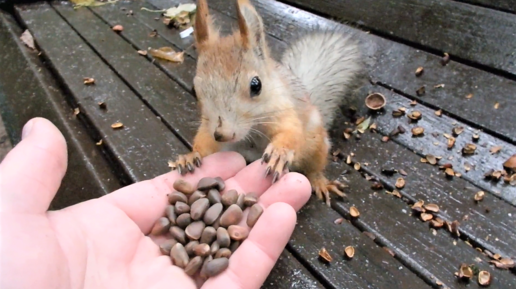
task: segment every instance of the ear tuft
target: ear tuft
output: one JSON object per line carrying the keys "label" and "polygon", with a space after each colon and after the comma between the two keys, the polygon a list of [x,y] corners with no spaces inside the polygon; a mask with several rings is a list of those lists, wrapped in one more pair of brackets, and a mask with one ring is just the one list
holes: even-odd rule
{"label": "ear tuft", "polygon": [[215,33],[211,26],[212,24],[211,18],[206,0],[198,0],[196,11],[194,29],[194,35],[196,46],[198,49],[208,42],[216,37]]}
{"label": "ear tuft", "polygon": [[249,0],[237,0],[237,18],[241,37],[244,48],[248,49],[252,49],[256,52],[257,56],[261,58],[265,58],[267,53],[267,49],[266,45],[263,21]]}

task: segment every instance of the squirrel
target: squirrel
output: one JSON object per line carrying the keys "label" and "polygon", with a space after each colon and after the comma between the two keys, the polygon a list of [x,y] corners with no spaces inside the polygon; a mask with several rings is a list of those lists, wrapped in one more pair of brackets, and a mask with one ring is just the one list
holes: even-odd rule
{"label": "squirrel", "polygon": [[319,200],[326,199],[326,204],[330,207],[330,192],[345,198],[343,183],[336,181],[329,181],[324,175],[331,146],[328,130],[335,117],[336,111],[361,68],[359,44],[346,33],[334,30],[311,32],[292,42],[277,61],[271,57],[264,30],[263,20],[249,0],[236,0],[238,26],[230,35],[222,36],[213,25],[206,0],[198,0],[194,26],[194,42],[198,56],[193,84],[202,117],[190,153],[178,156],[176,160],[169,162],[169,166],[183,175],[201,166],[203,158],[218,151],[235,151],[240,153],[248,163],[261,159],[262,164],[266,163],[265,176],[272,174],[273,184],[287,171],[296,171],[306,176]]}

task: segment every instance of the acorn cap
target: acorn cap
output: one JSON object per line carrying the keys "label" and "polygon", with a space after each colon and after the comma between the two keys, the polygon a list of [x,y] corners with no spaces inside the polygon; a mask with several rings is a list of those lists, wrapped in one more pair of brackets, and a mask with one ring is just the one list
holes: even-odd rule
{"label": "acorn cap", "polygon": [[386,103],[386,99],[385,96],[379,93],[373,93],[369,95],[368,95],[365,100],[365,103],[368,108],[372,110],[378,110],[384,107]]}

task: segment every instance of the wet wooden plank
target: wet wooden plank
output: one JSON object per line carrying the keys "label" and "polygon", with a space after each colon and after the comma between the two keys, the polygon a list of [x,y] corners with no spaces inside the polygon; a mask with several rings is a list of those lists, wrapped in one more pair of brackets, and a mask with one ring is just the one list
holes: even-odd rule
{"label": "wet wooden plank", "polygon": [[[48,4],[42,3],[28,6],[16,6],[16,12],[34,36],[43,53],[68,89],[73,98],[72,100],[96,129],[106,148],[119,162],[119,167],[128,177],[132,181],[138,181],[154,177],[169,171],[167,163],[168,158],[179,153],[187,153],[188,149],[157,117],[108,66],[89,47],[57,13]],[[94,85],[83,85],[83,77],[92,77],[96,80]],[[114,129],[110,126],[117,122],[122,122],[125,126],[121,129]],[[105,102],[108,109],[104,110],[99,108],[98,102]]]}
{"label": "wet wooden plank", "polygon": [[[388,248],[393,251],[396,257],[413,270],[417,271],[422,278],[437,288],[483,288],[474,280],[467,285],[457,279],[454,275],[461,263],[473,264],[481,270],[488,270],[496,281],[491,284],[490,288],[510,288],[516,285],[516,279],[509,271],[495,269],[488,264],[489,259],[461,240],[454,240],[447,231],[441,229],[434,232],[416,216],[410,214],[412,209],[403,201],[381,192],[374,192],[370,187],[370,183],[363,178],[359,172],[353,170],[339,178],[349,184],[348,194],[349,204],[333,200],[332,205],[339,213],[350,218],[354,225],[367,232],[371,233],[377,243]],[[337,176],[342,170],[352,168],[342,163],[332,163],[327,169]],[[360,211],[360,215],[357,219],[349,217],[349,209],[353,205]],[[442,287],[436,286],[438,283],[442,283]]]}
{"label": "wet wooden plank", "polygon": [[513,0],[494,0],[496,1],[490,0],[454,0],[456,1],[480,6],[498,10],[512,13],[516,13],[516,6]]}
{"label": "wet wooden plank", "polygon": [[121,186],[114,171],[104,157],[102,152],[91,137],[78,117],[74,116],[73,110],[67,103],[55,80],[38,57],[36,51],[30,50],[18,39],[22,32],[13,18],[5,12],[0,12],[0,45],[3,56],[0,60],[0,83],[2,98],[2,112],[5,124],[13,137],[13,146],[21,140],[21,130],[28,120],[35,117],[43,117],[51,121],[61,132],[67,141],[68,161],[68,167],[59,189],[50,205],[51,210],[59,209],[109,193],[117,189]]}
{"label": "wet wooden plank", "polygon": [[[102,23],[98,18],[86,10],[86,12],[76,14],[72,11],[68,10],[69,6],[63,6],[55,5],[57,9],[76,30],[84,37],[88,36],[87,40],[93,40],[89,44],[98,49],[97,52],[101,54],[102,58],[107,61],[110,67],[123,69],[128,67],[120,67],[120,59],[127,61],[131,60],[131,67],[138,67],[143,66],[142,63],[150,63],[142,57],[139,57],[131,59],[131,55],[135,54],[135,50],[125,49],[129,46],[124,40],[109,42],[105,44],[111,47],[117,47],[116,52],[119,57],[114,56],[110,50],[101,48],[100,42],[108,38],[99,37],[96,41],[94,33],[89,34],[88,30],[98,31],[102,30],[103,25],[108,28],[110,27]],[[307,288],[323,288],[321,284],[312,276],[308,272],[297,260],[293,259],[289,253],[285,251],[282,258],[276,265],[267,282],[274,285],[269,285],[265,284],[262,288],[278,288],[276,284],[280,281],[287,281],[294,284],[301,284]],[[120,73],[130,85],[132,90],[138,91],[138,82],[145,83],[146,89],[153,92],[160,89],[160,86],[167,82],[175,83],[159,70],[159,74],[151,69],[149,71],[141,70],[134,72],[141,74]],[[173,114],[164,114],[164,118],[168,121],[175,118],[174,110],[178,110],[172,105],[180,104],[184,110],[195,110],[195,104],[188,99],[195,101],[193,97],[185,91],[178,92],[187,97],[181,98],[172,92],[168,98],[162,97],[155,97],[161,101],[155,104],[159,107],[164,107],[169,111]],[[289,275],[285,276],[282,272],[288,269],[295,271],[297,275]],[[193,127],[189,127],[189,131],[175,130],[184,133],[183,137],[189,133],[194,133]],[[81,21],[87,21],[88,26],[82,26]],[[126,99],[125,101],[131,101],[138,98],[133,95],[131,100]],[[152,79],[158,79],[164,82],[153,82]],[[142,170],[144,174],[149,168],[144,168]],[[135,78],[140,75],[139,79]]]}
{"label": "wet wooden plank", "polygon": [[[173,33],[174,31],[175,30],[170,30],[169,33]],[[307,240],[307,243],[314,242],[312,241],[308,242]],[[131,41],[136,42],[134,40]],[[322,227],[324,227],[323,225]],[[316,233],[315,235],[317,235]],[[176,33],[177,33],[177,32],[176,31]],[[304,245],[303,244],[303,246],[304,246]],[[305,253],[306,255],[306,252]]]}
{"label": "wet wooden plank", "polygon": [[[143,101],[154,107],[166,104],[168,109],[156,114],[171,121],[169,123],[184,141],[193,139],[197,124],[200,117],[194,99],[177,83],[164,74],[161,70],[139,54],[133,46],[120,37],[113,37],[114,33],[108,25],[86,8],[75,10],[70,2],[53,3],[52,5],[75,29],[79,34],[109,65],[127,82]],[[169,63],[163,64],[172,69],[177,70],[184,75],[189,74],[195,69],[193,59],[188,58],[185,63]],[[123,30],[129,31],[138,29],[134,25],[130,25]],[[143,38],[149,41],[155,39],[146,33]],[[189,102],[193,105],[185,107],[184,102]],[[150,47],[155,49],[160,47],[154,45]],[[165,63],[161,59],[159,63]]]}
{"label": "wet wooden plank", "polygon": [[[500,186],[507,193],[503,196],[489,193],[486,189],[473,184],[483,185],[482,172],[486,166],[498,164],[503,157],[493,156],[487,151],[492,145],[482,148],[480,144],[498,140],[489,139],[482,134],[478,144],[481,151],[477,155],[465,158],[457,152],[457,148],[463,146],[471,137],[471,132],[466,125],[465,130],[457,139],[455,150],[449,151],[441,146],[446,146],[442,132],[450,129],[452,121],[445,116],[437,117],[434,112],[420,105],[413,107],[407,105],[407,100],[400,96],[380,88],[374,90],[385,94],[389,100],[384,114],[372,116],[372,123],[376,123],[378,134],[367,132],[358,141],[355,137],[345,141],[341,134],[347,125],[341,125],[350,120],[341,115],[337,120],[332,131],[334,145],[333,150],[340,150],[347,155],[353,152],[352,163],[361,163],[363,169],[380,180],[392,190],[397,178],[403,177],[407,183],[400,192],[412,203],[422,199],[427,203],[437,203],[441,208],[440,217],[450,222],[459,221],[461,234],[480,247],[505,256],[516,256],[516,208],[506,201],[515,193],[515,187],[506,185]],[[407,117],[393,118],[390,113],[393,109],[397,109],[402,106],[407,107],[407,114],[417,109],[424,117],[416,124],[407,124]],[[454,171],[462,173],[463,177],[450,179],[437,167],[447,163],[453,164]],[[382,136],[389,135],[399,124],[406,129],[406,133],[395,136],[388,142],[382,142]],[[428,154],[444,157],[435,166],[419,161]],[[418,138],[411,137],[410,129],[417,125],[425,128],[425,136]],[[405,171],[409,174],[405,177],[399,173],[392,176],[382,173],[382,169],[392,168]],[[472,197],[480,190],[486,190],[486,196],[482,202],[476,203]],[[464,169],[464,163],[469,163],[472,168],[469,172]],[[514,146],[509,145],[505,149],[515,152]],[[357,115],[366,115],[366,110],[362,109]],[[438,138],[433,137],[432,132],[439,132]],[[438,140],[439,146],[433,145]],[[449,156],[455,156],[452,161]],[[424,148],[423,152],[418,150]]]}
{"label": "wet wooden plank", "polygon": [[[500,201],[495,198],[494,205],[501,207],[498,211],[498,215],[486,217],[479,217],[474,215],[471,223],[476,225],[469,228],[466,232],[472,239],[480,243],[484,247],[500,253],[511,253],[514,244],[512,240],[507,241],[492,237],[489,242],[482,240],[488,236],[499,236],[512,235],[511,223],[503,220],[503,216],[506,216],[512,212],[512,207]],[[467,160],[473,164],[480,164],[484,166],[502,161],[509,155],[514,146],[504,143],[503,144],[508,151],[503,155],[496,155],[493,159],[484,149],[483,154],[472,157]],[[503,197],[507,200],[512,200],[514,193],[514,188],[503,184],[503,182],[499,182],[497,185],[503,189]],[[473,182],[477,184],[483,182],[480,176],[484,173],[481,171],[476,172],[476,175],[470,172],[466,173],[462,165],[462,173],[468,177]],[[464,200],[465,204],[461,210],[451,215],[458,220],[474,208],[468,207],[468,203]],[[434,117],[431,127],[436,123],[443,121],[449,126],[454,122],[445,116],[441,118]],[[485,141],[500,144],[499,141],[487,135],[482,134],[481,143]],[[449,189],[456,191],[461,191],[465,185],[473,186],[463,182],[457,185],[452,185]],[[498,187],[493,187],[491,183],[485,182],[482,188],[492,192],[498,191]],[[464,145],[467,139],[466,131],[457,142],[457,146]],[[408,139],[404,144],[415,149],[421,147],[423,144],[411,144]],[[432,111],[427,109],[423,113],[425,119],[434,116]],[[455,199],[451,196],[441,202],[445,202],[455,203]],[[394,95],[401,101],[406,101],[404,105],[408,104],[408,100],[402,97]],[[385,123],[386,129],[386,134],[390,133],[389,123]],[[462,164],[456,160],[454,160],[455,167]],[[448,153],[448,150],[442,148],[441,153]],[[498,222],[502,222],[503,226],[497,226]],[[397,146],[398,150],[403,151],[403,148]],[[478,213],[478,209],[472,211]],[[437,154],[434,149],[432,153]],[[451,131],[451,127],[446,128]],[[414,156],[418,160],[418,156]],[[389,106],[389,109],[394,109]],[[438,191],[442,194],[444,192]]]}
{"label": "wet wooden plank", "polygon": [[[417,50],[405,45],[350,28],[350,33],[356,33],[357,38],[362,42],[364,56],[368,64],[369,75],[372,80],[386,87],[396,90],[409,97],[434,108],[442,108],[445,113],[492,134],[516,144],[515,124],[506,120],[512,119],[512,112],[516,105],[516,100],[513,96],[516,86],[516,82],[451,60],[444,68],[440,63],[440,56]],[[314,26],[323,26],[332,25],[329,20],[276,1],[264,0],[256,0],[252,2],[264,20],[266,32],[278,39],[287,41],[295,37],[297,32],[309,29]],[[227,5],[223,1],[213,0],[208,3],[213,9],[235,18],[234,8]],[[421,77],[415,78],[414,73],[419,66],[425,67],[425,72]],[[426,94],[422,96],[417,95],[416,90],[424,85],[426,86]],[[444,88],[435,89],[434,85],[445,84]],[[473,99],[466,99],[467,94],[473,94]],[[494,109],[495,103],[499,103],[499,109]]]}
{"label": "wet wooden plank", "polygon": [[[376,259],[368,259],[367,264],[375,264],[374,269],[372,269],[360,274],[373,274],[367,276],[376,276],[375,278],[383,282],[399,282],[397,281],[388,281],[391,279],[404,280],[403,282],[412,286],[419,286],[413,284],[423,284],[416,276],[411,273],[403,273],[402,275],[398,275],[399,267],[403,265],[399,263],[388,263],[384,264],[383,261]],[[319,277],[323,278],[324,282],[330,284],[335,288],[341,288],[340,285],[344,282],[354,282],[360,288],[370,286],[362,283],[361,279],[357,278],[350,281],[346,281],[341,272],[342,268],[338,267],[330,271]],[[297,247],[298,257],[302,259],[304,263],[308,263],[314,269],[322,269],[324,265],[319,262],[317,258],[313,259],[314,253],[317,254],[318,250],[313,251],[303,248],[307,245],[305,236],[303,241],[296,242]],[[338,215],[330,211],[322,204],[317,204],[322,211],[317,214],[333,214],[326,217],[327,220],[334,220]],[[328,236],[327,239],[341,239],[343,233],[337,233],[332,230],[327,230],[320,233]],[[113,15],[118,15],[113,12],[109,21],[120,24],[121,18],[112,18]],[[126,33],[127,40],[134,44],[140,43],[140,40],[131,38]],[[163,103],[156,107],[157,110],[168,110],[166,103]],[[91,10],[100,15],[105,15],[100,10],[106,7],[99,7]],[[164,32],[163,33],[178,33],[178,30],[171,29]],[[186,82],[191,82],[193,75],[191,75],[188,79],[180,80]],[[172,39],[172,36],[167,37],[167,34],[161,35],[163,39]],[[321,223],[317,226],[324,230],[324,223]],[[118,13],[119,17],[124,17],[126,16]],[[140,34],[139,37],[145,37],[145,34]],[[169,121],[165,116],[164,121]],[[162,23],[155,23],[159,26]],[[173,77],[180,77],[178,74]],[[185,103],[185,105],[190,105],[189,103]],[[355,234],[359,234],[357,230]],[[309,222],[310,217],[306,222]],[[403,274],[408,274],[408,277]],[[377,268],[382,268],[381,270]]]}
{"label": "wet wooden plank", "polygon": [[372,0],[337,1],[325,0],[284,0],[283,2],[308,10],[313,11],[345,21],[350,21],[380,34],[399,39],[422,46],[430,50],[442,53],[447,52],[453,57],[498,70],[512,77],[516,76],[516,55],[513,48],[516,43],[516,15],[453,1],[431,0],[406,0],[389,2],[388,5]]}
{"label": "wet wooden plank", "polygon": [[284,249],[277,262],[268,277],[260,288],[263,289],[269,288],[274,289],[305,288],[308,289],[321,289],[325,287],[315,279],[305,267],[299,263],[291,253]]}

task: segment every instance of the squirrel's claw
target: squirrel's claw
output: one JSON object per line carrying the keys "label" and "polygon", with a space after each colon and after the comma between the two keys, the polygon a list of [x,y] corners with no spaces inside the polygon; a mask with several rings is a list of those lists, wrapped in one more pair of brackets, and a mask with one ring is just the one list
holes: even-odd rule
{"label": "squirrel's claw", "polygon": [[282,173],[286,170],[288,171],[288,165],[293,162],[294,155],[294,151],[284,148],[276,149],[272,143],[267,146],[267,147],[263,155],[262,162],[268,163],[265,174],[265,178],[273,171],[273,176],[272,183],[275,183],[279,178]]}
{"label": "squirrel's claw", "polygon": [[337,181],[329,182],[323,175],[319,175],[316,177],[314,177],[310,180],[312,185],[313,190],[320,201],[324,199],[327,206],[330,207],[331,203],[330,192],[335,194],[343,198],[346,198],[346,194],[340,190],[348,186]]}
{"label": "squirrel's claw", "polygon": [[195,167],[200,167],[202,164],[201,159],[201,155],[197,152],[193,152],[188,154],[183,155],[179,155],[176,161],[169,161],[169,167],[173,170],[177,170],[180,175],[184,175],[188,172],[192,173],[195,171]]}

